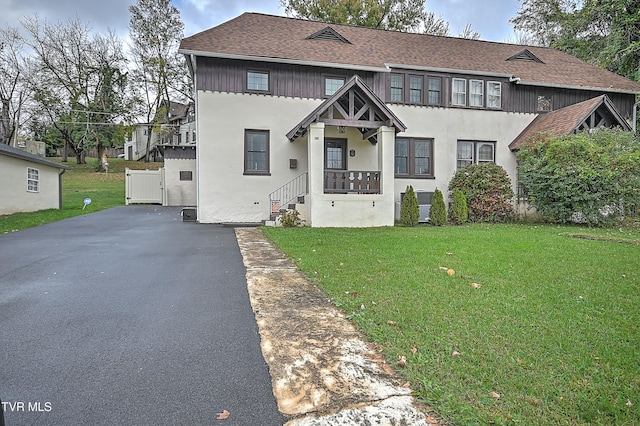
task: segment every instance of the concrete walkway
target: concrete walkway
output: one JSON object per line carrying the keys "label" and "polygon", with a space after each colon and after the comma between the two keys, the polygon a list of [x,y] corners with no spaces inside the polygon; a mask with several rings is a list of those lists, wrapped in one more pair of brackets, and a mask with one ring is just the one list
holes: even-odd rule
{"label": "concrete walkway", "polygon": [[403,385],[393,370],[346,318],[340,313],[320,290],[309,282],[290,259],[271,244],[258,228],[236,228],[236,236],[244,261],[250,299],[258,324],[263,355],[268,364],[279,411],[289,418],[287,426],[318,425],[418,425],[438,424],[437,420],[423,414],[411,394],[411,390]]}

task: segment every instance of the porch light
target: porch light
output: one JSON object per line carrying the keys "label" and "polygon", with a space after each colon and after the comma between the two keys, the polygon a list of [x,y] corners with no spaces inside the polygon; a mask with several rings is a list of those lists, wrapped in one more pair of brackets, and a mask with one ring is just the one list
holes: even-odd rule
{"label": "porch light", "polygon": [[351,157],[355,157],[356,153],[355,149],[351,149],[349,152],[349,156]]}

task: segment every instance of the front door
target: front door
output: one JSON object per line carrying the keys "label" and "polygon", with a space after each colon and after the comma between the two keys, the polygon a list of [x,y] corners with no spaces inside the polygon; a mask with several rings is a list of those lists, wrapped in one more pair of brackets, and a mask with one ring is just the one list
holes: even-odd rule
{"label": "front door", "polygon": [[327,138],[325,141],[325,170],[347,170],[347,139],[339,139]]}

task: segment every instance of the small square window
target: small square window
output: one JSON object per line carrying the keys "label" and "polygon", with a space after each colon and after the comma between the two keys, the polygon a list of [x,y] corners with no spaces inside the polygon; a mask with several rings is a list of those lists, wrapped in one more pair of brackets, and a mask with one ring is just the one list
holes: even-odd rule
{"label": "small square window", "polygon": [[345,84],[345,79],[340,77],[326,77],[325,80],[325,96],[331,96],[341,88]]}
{"label": "small square window", "polygon": [[538,101],[537,110],[542,112],[551,111],[553,110],[553,106],[552,97],[549,95],[539,95],[538,97]]}
{"label": "small square window", "polygon": [[269,91],[269,73],[262,71],[247,71],[247,90],[252,91],[258,91],[265,92]]}

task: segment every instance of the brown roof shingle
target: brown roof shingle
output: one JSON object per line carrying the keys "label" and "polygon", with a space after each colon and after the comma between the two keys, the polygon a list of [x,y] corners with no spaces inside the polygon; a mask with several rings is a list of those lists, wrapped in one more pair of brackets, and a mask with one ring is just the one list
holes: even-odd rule
{"label": "brown roof shingle", "polygon": [[[253,13],[245,13],[218,26],[183,39],[180,47],[181,52],[214,57],[247,57],[273,61],[315,63],[347,68],[371,68],[383,70],[390,64],[412,67],[422,67],[471,73],[509,76],[513,75],[521,79],[521,84],[529,84],[603,90],[619,92],[640,93],[640,84],[628,79],[587,63],[565,53],[549,48],[526,46],[527,50],[541,61],[506,60],[523,51],[524,46],[502,43],[381,30],[311,21]],[[311,35],[329,26],[349,42],[315,39],[307,39]]]}

